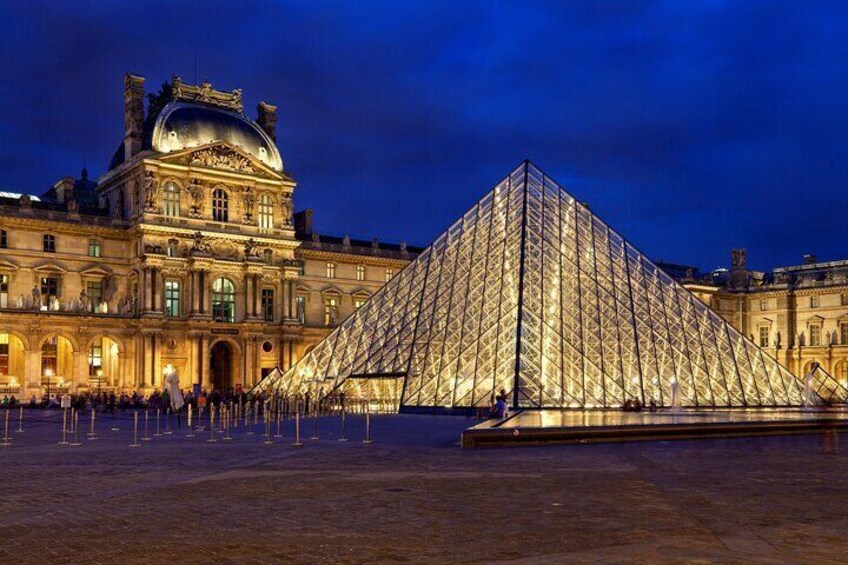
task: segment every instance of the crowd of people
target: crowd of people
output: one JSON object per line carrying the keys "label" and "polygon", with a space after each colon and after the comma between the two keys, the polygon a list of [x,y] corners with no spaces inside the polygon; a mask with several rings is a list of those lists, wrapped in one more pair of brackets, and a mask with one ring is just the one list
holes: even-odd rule
{"label": "crowd of people", "polygon": [[[237,392],[232,389],[207,391],[203,388],[196,396],[192,388],[181,392],[182,402],[172,402],[173,393],[169,392],[168,388],[154,390],[149,396],[138,392],[128,393],[85,392],[78,394],[63,393],[43,394],[39,399],[33,394],[25,404],[30,408],[59,408],[63,406],[63,398],[66,406],[82,410],[94,409],[99,412],[113,413],[119,410],[140,409],[166,409],[170,407],[189,405],[196,411],[199,407],[218,406],[223,403],[245,403],[249,399],[245,391]],[[2,406],[12,408],[20,405],[20,401],[13,396],[5,395],[2,400]]]}

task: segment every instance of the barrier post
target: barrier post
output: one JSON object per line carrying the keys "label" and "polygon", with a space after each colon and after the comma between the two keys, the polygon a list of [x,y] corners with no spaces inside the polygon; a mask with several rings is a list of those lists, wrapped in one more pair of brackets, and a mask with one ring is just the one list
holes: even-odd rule
{"label": "barrier post", "polygon": [[161,410],[160,408],[157,408],[156,415],[156,431],[153,435],[155,436],[153,437],[161,437],[162,435],[160,428],[160,424]]}
{"label": "barrier post", "polygon": [[231,407],[224,406],[224,411],[224,427],[225,435],[223,439],[226,441],[230,441],[233,439],[230,434],[231,420],[230,421],[231,415]]}
{"label": "barrier post", "polygon": [[340,436],[338,439],[339,442],[344,442],[348,441],[346,437],[346,414],[345,407],[342,403],[341,414],[341,425]]}
{"label": "barrier post", "polygon": [[172,435],[171,424],[170,426],[171,418],[171,412],[172,412],[170,407],[166,408],[166,431],[163,433],[166,435]]}
{"label": "barrier post", "polygon": [[370,398],[369,401],[366,401],[365,409],[366,423],[365,437],[363,440],[363,444],[372,444],[371,433],[370,410]]}
{"label": "barrier post", "polygon": [[90,441],[97,440],[97,435],[95,430],[96,412],[94,407],[91,408],[91,414],[90,431],[87,436]]}
{"label": "barrier post", "polygon": [[300,447],[303,445],[300,438],[300,412],[299,407],[295,413],[295,442],[291,445],[295,447]]}
{"label": "barrier post", "polygon": [[210,428],[210,438],[206,441],[209,443],[213,443],[218,441],[215,437],[214,418],[215,414],[214,407],[210,407],[209,417],[210,423],[209,430]]}
{"label": "barrier post", "polygon": [[62,437],[61,441],[57,443],[60,445],[69,445],[66,439],[67,427],[67,422],[66,424],[67,416],[67,409],[63,409],[63,419],[61,427]]}
{"label": "barrier post", "polygon": [[19,426],[17,432],[18,433],[22,433],[24,432],[23,425],[23,415],[24,413],[23,406],[22,404],[19,408]]}
{"label": "barrier post", "polygon": [[193,409],[190,403],[187,410],[187,426],[188,430],[185,438],[191,438],[195,437],[194,432],[192,427],[192,423]]}
{"label": "barrier post", "polygon": [[138,411],[134,411],[134,422],[133,439],[133,443],[128,446],[134,448],[140,447],[138,439]]}
{"label": "barrier post", "polygon": [[141,441],[151,441],[152,438],[150,437],[148,432],[149,428],[149,410],[145,408],[144,419],[144,434]]}
{"label": "barrier post", "polygon": [[250,416],[251,406],[249,401],[244,408],[244,425],[246,430],[246,435],[255,435],[250,425]]}
{"label": "barrier post", "polygon": [[279,407],[280,408],[278,405],[278,409],[276,415],[276,419],[277,429],[276,433],[275,438],[281,438],[283,437],[281,431],[281,414]]}
{"label": "barrier post", "polygon": [[79,441],[78,434],[79,412],[74,411],[74,418],[73,431],[74,439],[73,443],[68,444],[71,446],[79,446],[83,445]]}
{"label": "barrier post", "polygon": [[9,416],[10,412],[8,408],[5,412],[4,436],[2,441],[0,444],[4,447],[11,446],[11,440],[9,436]]}

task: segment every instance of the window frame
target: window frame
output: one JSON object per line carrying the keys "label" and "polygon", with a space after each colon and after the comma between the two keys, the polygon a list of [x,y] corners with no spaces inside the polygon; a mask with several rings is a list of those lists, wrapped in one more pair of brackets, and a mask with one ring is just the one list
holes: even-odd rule
{"label": "window frame", "polygon": [[336,262],[326,262],[326,270],[325,274],[328,279],[336,279]]}
{"label": "window frame", "polygon": [[48,253],[56,253],[56,238],[55,234],[45,233],[42,238],[42,246],[43,252]]}
{"label": "window frame", "polygon": [[96,238],[90,238],[88,244],[88,256],[94,258],[102,258],[102,244],[100,240]]}
{"label": "window frame", "polygon": [[175,181],[167,181],[163,187],[163,198],[162,202],[163,206],[163,216],[171,218],[179,218],[181,215],[181,190]]}
{"label": "window frame", "polygon": [[270,230],[274,228],[274,211],[273,200],[270,195],[266,193],[259,194],[257,210],[257,220],[259,229]]}
{"label": "window frame", "polygon": [[[235,323],[236,311],[236,302],[235,298],[236,292],[236,286],[231,280],[225,277],[218,277],[213,281],[212,290],[212,312],[214,321],[231,323]],[[216,289],[220,281],[223,288],[227,282],[232,290],[224,289],[226,288]],[[226,302],[221,299],[227,298]]]}
{"label": "window frame", "polygon": [[272,322],[275,321],[274,296],[274,288],[262,288],[260,291],[260,305],[262,313],[262,317],[264,321]]}
{"label": "window frame", "polygon": [[179,280],[169,279],[164,281],[164,302],[165,316],[168,317],[176,318],[181,316],[181,285]]}
{"label": "window frame", "polygon": [[212,217],[213,221],[224,223],[229,222],[229,195],[225,189],[218,187],[213,190],[212,195]]}

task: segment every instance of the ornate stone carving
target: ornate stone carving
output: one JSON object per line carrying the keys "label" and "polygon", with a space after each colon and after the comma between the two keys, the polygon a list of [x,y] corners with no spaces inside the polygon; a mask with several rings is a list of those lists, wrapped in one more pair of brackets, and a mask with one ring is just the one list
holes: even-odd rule
{"label": "ornate stone carving", "polygon": [[201,185],[197,179],[192,179],[185,190],[189,193],[190,203],[190,216],[194,218],[201,217],[205,205],[206,191],[205,187]]}
{"label": "ornate stone carving", "polygon": [[73,199],[72,199],[67,202],[67,206],[68,212],[73,213],[78,213],[79,209],[79,205],[77,201]]}
{"label": "ornate stone carving", "polygon": [[124,202],[123,191],[122,187],[120,187],[114,191],[114,195],[112,199],[111,208],[111,214],[112,218],[119,219],[123,217],[123,212]]}
{"label": "ornate stone carving", "polygon": [[178,76],[173,76],[171,85],[173,100],[180,100],[192,102],[200,102],[243,113],[242,93],[241,89],[235,89],[229,92],[214,90],[209,81],[204,81],[200,86],[184,84]]}
{"label": "ornate stone carving", "polygon": [[223,169],[238,172],[251,173],[255,173],[256,169],[249,159],[242,155],[230,149],[220,146],[216,146],[203,149],[190,154],[187,159],[187,164],[194,166],[198,166],[210,168]]}
{"label": "ornate stone carving", "polygon": [[292,224],[292,220],[293,204],[290,195],[285,194],[281,194],[279,198],[279,203],[281,211],[282,220],[282,224],[287,227],[290,227]]}
{"label": "ornate stone carving", "polygon": [[210,249],[213,256],[220,259],[233,260],[239,260],[240,256],[240,250],[238,245],[235,241],[228,239],[215,239],[210,244]]}
{"label": "ornate stone carving", "polygon": [[733,249],[731,252],[731,267],[745,268],[747,264],[747,251],[744,247],[740,249]]}
{"label": "ornate stone carving", "polygon": [[258,244],[252,237],[245,242],[244,248],[244,252],[245,258],[250,258],[258,256],[257,250]]}
{"label": "ornate stone carving", "polygon": [[209,253],[210,249],[209,244],[206,240],[202,233],[198,231],[193,234],[192,238],[193,242],[190,251],[191,254],[198,253]]}
{"label": "ornate stone carving", "polygon": [[158,180],[152,172],[148,171],[144,175],[143,183],[145,199],[145,211],[155,212],[158,208],[159,190],[159,184]]}
{"label": "ornate stone carving", "polygon": [[26,209],[30,209],[32,202],[30,195],[26,194],[22,194],[19,198],[19,204],[21,208]]}
{"label": "ornate stone carving", "polygon": [[243,209],[243,223],[250,225],[253,224],[254,211],[256,200],[256,196],[253,190],[249,187],[244,187],[241,193],[241,201]]}

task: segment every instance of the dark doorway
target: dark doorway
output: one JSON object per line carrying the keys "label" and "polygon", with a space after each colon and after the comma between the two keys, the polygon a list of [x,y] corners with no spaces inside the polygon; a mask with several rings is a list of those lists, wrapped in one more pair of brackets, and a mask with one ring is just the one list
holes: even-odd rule
{"label": "dark doorway", "polygon": [[232,374],[232,350],[230,345],[224,341],[218,341],[212,348],[211,352],[210,367],[211,371],[213,388],[219,390],[227,390],[233,386]]}

